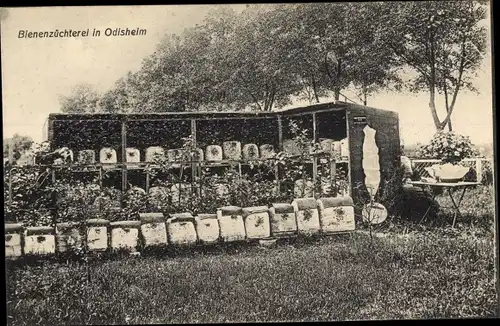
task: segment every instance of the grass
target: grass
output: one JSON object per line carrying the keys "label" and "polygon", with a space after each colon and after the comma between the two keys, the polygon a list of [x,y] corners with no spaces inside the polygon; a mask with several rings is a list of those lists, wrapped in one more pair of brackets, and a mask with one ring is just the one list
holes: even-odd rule
{"label": "grass", "polygon": [[[8,324],[13,325],[193,323],[287,321],[332,321],[337,320],[490,317],[494,316],[497,302],[494,266],[494,236],[488,220],[492,217],[491,205],[481,202],[491,191],[477,188],[473,199],[464,202],[465,211],[475,208],[482,216],[471,217],[467,214],[454,231],[446,223],[449,219],[444,214],[441,221],[430,221],[418,226],[398,220],[390,221],[385,227],[386,237],[370,239],[365,233],[358,233],[309,239],[300,238],[267,250],[256,246],[238,247],[214,247],[211,252],[192,251],[116,259],[97,259],[90,261],[88,270],[84,263],[43,262],[38,264],[8,264],[7,269]],[[401,232],[409,227],[410,232]]]}

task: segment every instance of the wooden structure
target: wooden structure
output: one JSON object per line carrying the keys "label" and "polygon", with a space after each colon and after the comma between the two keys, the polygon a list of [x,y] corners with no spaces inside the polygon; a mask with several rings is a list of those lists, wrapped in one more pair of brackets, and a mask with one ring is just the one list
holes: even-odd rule
{"label": "wooden structure", "polygon": [[[97,163],[87,167],[101,174],[103,170],[121,180],[122,191],[132,184],[148,189],[150,180],[148,172],[152,165],[144,163],[146,148],[153,146],[161,146],[167,150],[181,147],[184,137],[190,137],[196,147],[204,149],[209,145],[221,145],[225,141],[239,141],[243,144],[252,143],[259,145],[270,144],[278,151],[282,150],[284,140],[290,137],[290,123],[294,121],[306,130],[311,140],[317,142],[321,139],[331,139],[336,140],[347,139],[349,151],[348,156],[333,162],[333,171],[343,167],[347,172],[351,196],[353,187],[364,182],[362,162],[363,150],[363,128],[367,125],[376,130],[376,142],[379,149],[381,182],[381,189],[393,171],[399,164],[400,156],[399,120],[397,113],[354,104],[338,102],[321,104],[280,111],[264,112],[179,112],[136,114],[49,114],[46,133],[52,149],[65,146],[71,148],[75,154],[81,150],[95,150],[98,162],[99,151],[104,147],[116,149],[117,163],[108,165]],[[223,160],[218,162],[200,162],[199,166],[204,170],[237,164],[240,171],[249,163],[242,160],[235,162]],[[125,162],[127,147],[139,148],[141,164]],[[316,178],[318,158],[313,157],[310,161],[312,177]],[[275,178],[280,179],[279,171],[275,170]],[[197,171],[192,165],[192,175]]]}

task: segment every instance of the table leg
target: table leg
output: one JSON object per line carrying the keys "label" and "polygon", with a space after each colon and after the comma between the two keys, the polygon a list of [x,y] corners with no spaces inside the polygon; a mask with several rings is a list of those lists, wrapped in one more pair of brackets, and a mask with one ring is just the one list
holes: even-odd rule
{"label": "table leg", "polygon": [[[430,210],[431,206],[432,205],[429,205],[426,211],[423,216],[419,222],[420,225],[423,222],[427,215]],[[435,200],[436,195],[433,193],[432,198],[433,203]]]}
{"label": "table leg", "polygon": [[467,188],[464,187],[461,195],[458,201],[459,202],[455,202],[455,199],[454,199],[452,194],[450,188],[448,188],[448,193],[452,202],[454,206],[455,210],[453,217],[452,228],[454,228],[457,216],[460,216],[461,218],[461,214],[459,208],[459,207],[463,198]]}

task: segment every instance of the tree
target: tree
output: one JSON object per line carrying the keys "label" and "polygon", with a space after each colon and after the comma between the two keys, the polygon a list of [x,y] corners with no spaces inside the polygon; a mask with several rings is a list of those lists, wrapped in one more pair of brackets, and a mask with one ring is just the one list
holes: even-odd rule
{"label": "tree", "polygon": [[136,81],[137,76],[129,71],[126,76],[119,79],[112,88],[103,94],[98,105],[103,112],[108,113],[125,113],[140,112],[139,106],[140,102],[138,88]]}
{"label": "tree", "polygon": [[220,7],[208,13],[203,23],[187,29],[180,35],[166,35],[158,45],[155,53],[144,60],[141,69],[136,73],[130,75],[125,82],[119,81],[114,89],[105,94],[101,102],[106,112],[121,112],[125,105],[129,110],[141,112],[238,110],[247,109],[267,111],[290,104],[293,96],[299,96],[313,102],[319,102],[320,98],[333,94],[338,101],[342,90],[352,87],[358,89],[365,102],[367,96],[397,81],[397,67],[387,48],[381,46],[381,39],[376,33],[378,7],[370,3],[364,4],[335,3],[331,4],[318,3],[314,4],[248,5],[239,15],[228,7]]}
{"label": "tree", "polygon": [[281,107],[290,103],[290,95],[298,91],[302,87],[293,72],[293,66],[290,59],[285,56],[286,50],[285,44],[279,40],[279,35],[277,31],[284,18],[281,12],[270,6],[260,5],[251,5],[241,13],[232,38],[228,41],[227,54],[230,59],[228,65],[232,72],[226,84],[228,88],[232,88],[233,101],[237,103],[239,107],[249,107],[255,110],[266,111],[272,110],[274,106]]}
{"label": "tree", "polygon": [[389,51],[381,45],[382,39],[377,37],[376,30],[378,15],[376,4],[368,3],[317,3],[307,4],[282,5],[277,11],[283,13],[278,30],[279,37],[275,40],[278,44],[285,43],[287,48],[281,54],[294,65],[294,74],[302,81],[303,85],[301,92],[305,91],[306,96],[318,102],[320,97],[331,94],[338,101],[342,90],[353,87],[360,90],[365,98],[369,95],[398,81],[396,63],[391,59]]}
{"label": "tree", "polygon": [[[432,1],[380,3],[380,27],[377,32],[384,39],[384,43],[393,51],[393,58],[414,73],[414,77],[410,79],[410,90],[416,92],[425,91],[429,93],[429,106],[435,127],[438,132],[447,126],[452,131],[451,118],[460,91],[464,89],[476,91],[471,81],[479,67],[484,56],[486,48],[486,29],[479,24],[486,18],[485,1],[459,0],[461,1]],[[444,119],[440,119],[437,112],[436,98],[439,94],[444,97],[446,115]]]}
{"label": "tree", "polygon": [[28,136],[24,136],[17,133],[15,133],[12,138],[4,139],[3,150],[3,154],[4,158],[9,158],[9,152],[10,146],[12,146],[13,160],[15,162],[21,158],[21,156],[31,149],[33,142],[32,138]]}
{"label": "tree", "polygon": [[59,96],[59,100],[62,113],[95,113],[101,111],[100,104],[100,94],[96,91],[92,85],[88,84],[80,84],[73,87],[70,95],[66,96]]}

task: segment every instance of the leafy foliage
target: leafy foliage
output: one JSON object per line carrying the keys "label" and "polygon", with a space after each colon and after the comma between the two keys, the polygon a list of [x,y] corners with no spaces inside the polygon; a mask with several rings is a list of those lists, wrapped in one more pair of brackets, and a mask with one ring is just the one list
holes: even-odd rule
{"label": "leafy foliage", "polygon": [[62,113],[95,113],[101,111],[100,104],[101,95],[96,91],[92,85],[88,84],[81,84],[74,86],[69,95],[59,95],[59,100]]}
{"label": "leafy foliage", "polygon": [[478,152],[474,147],[469,137],[452,132],[439,132],[434,135],[429,144],[423,145],[419,148],[419,156],[425,158],[439,159],[444,162],[457,163],[465,158],[476,157],[480,154]]}
{"label": "leafy foliage", "polygon": [[9,153],[9,147],[12,146],[13,160],[15,162],[20,159],[22,155],[27,153],[28,150],[30,150],[34,142],[33,142],[32,138],[28,136],[24,136],[16,133],[10,138],[4,139],[3,148],[3,157],[8,159]]}
{"label": "leafy foliage", "polygon": [[[487,10],[484,1],[466,0],[468,1],[436,1],[380,3],[378,6],[381,24],[378,32],[386,45],[391,49],[396,65],[410,70],[408,84],[410,90],[416,92],[424,91],[429,93],[430,99],[429,106],[436,129],[441,131],[448,124],[451,132],[451,115],[454,109],[459,92],[464,89],[475,90],[472,82],[486,52],[486,28],[480,24],[486,17]],[[446,117],[442,120],[437,116],[436,97],[439,93],[444,97]]]}

